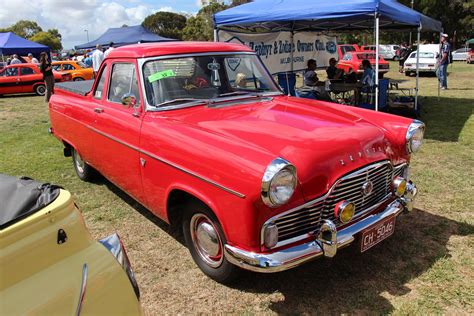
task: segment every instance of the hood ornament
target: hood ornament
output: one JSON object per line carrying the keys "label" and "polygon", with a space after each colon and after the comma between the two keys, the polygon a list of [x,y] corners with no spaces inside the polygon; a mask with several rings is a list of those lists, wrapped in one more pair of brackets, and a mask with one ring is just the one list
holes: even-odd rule
{"label": "hood ornament", "polygon": [[362,185],[361,190],[364,197],[370,195],[373,191],[373,185],[372,181],[368,180]]}

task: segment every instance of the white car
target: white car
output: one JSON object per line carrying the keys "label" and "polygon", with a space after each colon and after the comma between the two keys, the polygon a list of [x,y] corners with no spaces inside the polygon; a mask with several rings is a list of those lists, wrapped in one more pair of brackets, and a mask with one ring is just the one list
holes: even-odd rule
{"label": "white car", "polygon": [[468,54],[471,49],[472,48],[468,48],[464,47],[465,48],[460,48],[452,52],[452,55],[453,61],[466,61],[467,59]]}
{"label": "white car", "polygon": [[[397,49],[393,50],[394,47],[400,48],[398,46],[394,45],[379,45],[379,54],[383,59],[388,60],[397,60],[398,56],[396,54],[396,50]],[[375,51],[375,45],[365,45],[367,46],[362,46],[362,51]]]}
{"label": "white car", "polygon": [[[436,73],[437,67],[437,54],[433,52],[420,52],[419,61],[419,72],[428,73]],[[412,73],[416,73],[417,57],[417,51],[411,53],[404,63],[404,67],[405,75],[409,77]]]}

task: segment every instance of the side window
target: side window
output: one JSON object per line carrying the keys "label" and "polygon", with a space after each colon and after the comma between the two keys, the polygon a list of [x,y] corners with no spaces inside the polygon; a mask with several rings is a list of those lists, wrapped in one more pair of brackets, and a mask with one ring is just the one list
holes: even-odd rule
{"label": "side window", "polygon": [[122,98],[125,94],[130,93],[134,95],[137,100],[138,105],[140,101],[140,98],[138,86],[138,82],[136,74],[135,65],[130,63],[117,63],[113,65],[111,76],[111,79],[109,84],[108,97],[108,101],[116,103],[121,103]]}
{"label": "side window", "polygon": [[67,71],[72,70],[74,70],[75,69],[73,65],[69,64],[64,64],[63,66],[63,70]]}
{"label": "side window", "polygon": [[99,99],[101,99],[103,94],[104,84],[105,86],[105,80],[107,72],[107,64],[102,70],[99,81],[94,92],[94,98]]}
{"label": "side window", "polygon": [[34,70],[32,68],[28,68],[24,67],[25,68],[20,68],[20,74],[23,75],[30,75],[35,74]]}
{"label": "side window", "polygon": [[6,76],[12,77],[13,76],[18,76],[18,68],[16,67],[14,68],[7,68],[6,71]]}
{"label": "side window", "polygon": [[61,65],[59,64],[54,64],[56,65],[52,65],[52,69],[55,71],[60,71],[61,69]]}

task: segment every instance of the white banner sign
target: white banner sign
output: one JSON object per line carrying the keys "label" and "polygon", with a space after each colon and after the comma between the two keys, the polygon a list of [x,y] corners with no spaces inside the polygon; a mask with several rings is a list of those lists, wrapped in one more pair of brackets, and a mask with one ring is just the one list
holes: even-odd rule
{"label": "white banner sign", "polygon": [[318,67],[327,67],[329,64],[329,59],[333,57],[337,59],[337,55],[336,38],[334,37],[307,32],[295,33],[293,41],[295,45],[291,46],[291,36],[290,32],[281,32],[258,34],[250,34],[224,31],[220,30],[218,36],[220,42],[230,42],[243,44],[254,50],[260,57],[266,66],[272,74],[283,72],[291,71],[291,50],[293,50],[293,71],[303,70],[307,68],[307,61],[314,58],[317,62]]}

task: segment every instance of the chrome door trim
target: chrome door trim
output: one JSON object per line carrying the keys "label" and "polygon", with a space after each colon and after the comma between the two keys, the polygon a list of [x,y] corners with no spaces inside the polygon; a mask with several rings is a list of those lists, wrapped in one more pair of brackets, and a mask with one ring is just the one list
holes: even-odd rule
{"label": "chrome door trim", "polygon": [[185,168],[171,162],[165,159],[155,155],[123,141],[117,138],[107,134],[91,126],[86,125],[90,130],[107,138],[127,147],[140,153],[156,160],[160,162],[176,169],[194,177],[223,190],[238,197],[243,199],[247,196],[241,193],[226,187],[205,177],[191,171]]}
{"label": "chrome door trim", "polygon": [[81,312],[81,310],[85,296],[86,287],[87,285],[88,271],[88,267],[87,263],[84,263],[83,267],[82,276],[81,286],[79,298],[75,316],[79,316]]}

